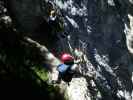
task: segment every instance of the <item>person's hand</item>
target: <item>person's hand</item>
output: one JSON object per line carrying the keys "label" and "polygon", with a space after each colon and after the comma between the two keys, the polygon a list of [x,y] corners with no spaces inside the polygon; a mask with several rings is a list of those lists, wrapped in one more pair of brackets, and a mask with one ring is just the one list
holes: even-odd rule
{"label": "person's hand", "polygon": [[74,55],[78,58],[81,58],[83,56],[83,52],[80,50],[76,48],[74,51]]}
{"label": "person's hand", "polygon": [[73,62],[76,64],[80,64],[82,61],[82,59],[78,59]]}

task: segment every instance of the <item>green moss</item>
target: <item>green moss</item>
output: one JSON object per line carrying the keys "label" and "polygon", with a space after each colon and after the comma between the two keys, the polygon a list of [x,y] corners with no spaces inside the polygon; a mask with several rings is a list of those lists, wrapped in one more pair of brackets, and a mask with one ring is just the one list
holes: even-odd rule
{"label": "green moss", "polygon": [[48,79],[48,74],[47,70],[40,66],[35,66],[37,67],[33,67],[32,69],[40,78],[41,79],[44,81],[47,81]]}

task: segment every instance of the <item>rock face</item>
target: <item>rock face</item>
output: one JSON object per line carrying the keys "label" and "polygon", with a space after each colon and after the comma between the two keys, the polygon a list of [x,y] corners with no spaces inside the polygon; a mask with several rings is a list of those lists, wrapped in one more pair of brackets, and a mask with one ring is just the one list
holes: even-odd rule
{"label": "rock face", "polygon": [[41,9],[40,2],[37,1],[39,0],[19,0],[21,1],[15,0],[11,0],[13,1],[8,1],[10,12],[12,12],[13,19],[14,17],[17,23],[17,27],[23,32],[33,32],[37,27],[40,22],[41,24],[41,18],[42,20],[41,13],[42,15]]}
{"label": "rock face", "polygon": [[[51,2],[55,3],[60,9],[63,16],[65,20],[65,30],[69,33],[71,38],[70,42],[73,48],[80,48],[85,53],[86,57],[86,63],[80,66],[82,66],[80,69],[85,76],[76,78],[73,79],[66,91],[68,95],[69,100],[133,100],[133,45],[133,8],[133,0],[63,0],[51,0]],[[22,0],[18,1],[16,0],[12,0],[12,3],[18,3],[15,9],[17,13],[21,18],[18,19],[18,21],[27,32],[33,32],[34,30],[39,24],[42,17],[36,17],[43,15],[40,8],[40,2],[44,1],[46,0]],[[58,42],[58,45],[63,45],[65,51],[67,47],[67,39],[61,40],[61,42]],[[22,8],[20,9],[25,13],[18,12],[17,8]],[[91,73],[95,74],[91,79],[89,75]],[[19,3],[20,4],[25,7],[20,7]],[[21,1],[26,5],[22,5]],[[28,17],[30,19],[24,19]]]}
{"label": "rock face", "polygon": [[[71,43],[73,46],[73,48],[78,48],[79,46],[83,49],[84,49],[88,58],[89,63],[91,63],[91,64],[95,70],[96,74],[92,80],[89,80],[89,77],[85,77],[86,81],[82,81],[81,82],[82,78],[78,80],[75,77],[71,83],[70,87],[68,87],[68,91],[70,100],[106,100],[133,100],[133,83],[132,76],[133,78],[132,57],[133,50],[132,43],[133,39],[131,38],[133,37],[132,32],[133,24],[132,26],[133,14],[132,13],[133,1],[129,0],[68,0],[62,1],[58,0],[54,0],[58,7],[59,6],[62,11],[65,18],[66,25],[67,31],[71,32],[70,33],[71,39],[72,37]],[[87,71],[89,66],[81,66],[83,73],[88,73],[91,71]],[[78,92],[76,94],[76,90],[77,88]],[[80,84],[77,83],[82,83]]]}

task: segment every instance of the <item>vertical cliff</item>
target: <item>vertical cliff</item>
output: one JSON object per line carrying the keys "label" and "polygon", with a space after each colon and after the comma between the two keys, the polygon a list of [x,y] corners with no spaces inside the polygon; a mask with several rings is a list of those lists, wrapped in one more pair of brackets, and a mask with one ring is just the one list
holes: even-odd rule
{"label": "vertical cliff", "polygon": [[58,9],[64,20],[64,29],[69,35],[71,37],[69,41],[73,48],[80,48],[84,53],[85,58],[85,62],[80,65],[80,70],[83,75],[74,77],[70,85],[66,87],[66,94],[69,100],[133,100],[133,1],[131,0],[19,0],[21,1],[16,0],[12,0],[8,2],[9,6],[8,7],[11,13],[11,17],[12,17],[16,24],[16,28],[23,33],[27,32],[29,34],[24,34],[30,36],[41,43],[47,45],[49,49],[57,48],[58,53],[66,51],[68,52],[69,45],[67,44],[68,40],[66,38],[62,38],[59,33],[58,39],[53,38],[55,37],[49,38],[53,31],[49,30],[50,26],[47,23],[48,13],[51,6],[46,2],[50,1],[55,7],[55,9]]}
{"label": "vertical cliff", "polygon": [[[54,0],[54,1],[60,8],[65,18],[66,23],[66,27],[70,33],[70,34],[72,38],[71,42],[72,42],[74,48],[78,48],[79,45],[81,45],[85,48],[87,57],[88,57],[88,61],[89,65],[92,65],[94,69],[96,74],[92,80],[89,80],[89,77],[82,81],[81,82],[82,78],[76,79],[78,78],[74,78],[68,90],[69,96],[70,96],[70,100],[90,100],[88,99],[95,100],[107,100],[105,99],[112,100],[132,100],[133,98],[133,90],[132,72],[133,74],[132,61],[132,25],[133,16],[132,13],[133,1],[129,0],[67,0],[63,1],[59,0]],[[91,71],[86,71],[88,70],[90,66],[87,66],[83,65],[81,70],[87,74]]]}

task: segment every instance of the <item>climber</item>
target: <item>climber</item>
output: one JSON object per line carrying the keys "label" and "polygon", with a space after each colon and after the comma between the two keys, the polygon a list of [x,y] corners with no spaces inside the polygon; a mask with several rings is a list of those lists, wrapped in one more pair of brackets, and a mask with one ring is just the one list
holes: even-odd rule
{"label": "climber", "polygon": [[49,13],[48,22],[48,24],[50,28],[49,30],[51,30],[51,33],[53,36],[58,38],[58,35],[62,35],[64,32],[64,23],[62,18],[55,9],[51,9]]}
{"label": "climber", "polygon": [[75,61],[74,57],[68,53],[64,53],[61,57],[62,64],[60,64],[57,68],[58,72],[59,70],[59,75],[58,79],[61,80],[61,79],[65,82],[69,83],[72,79],[74,74],[76,73],[78,69],[78,65],[76,64],[80,63],[80,61],[76,62],[78,61]]}
{"label": "climber", "polygon": [[51,10],[49,14],[48,23],[52,28],[57,26],[58,22],[57,14],[55,10]]}
{"label": "climber", "polygon": [[53,10],[51,10],[49,16],[49,21],[55,21],[57,16],[56,15],[55,11]]}

